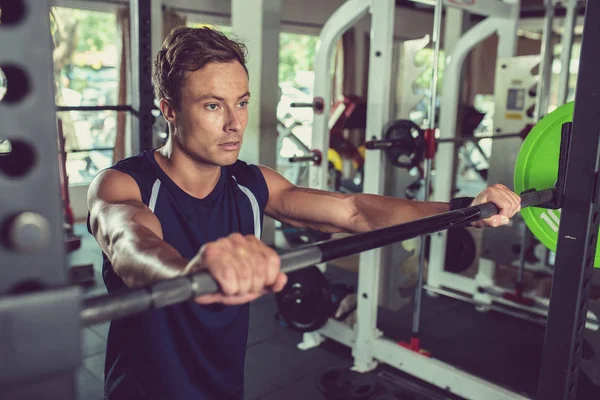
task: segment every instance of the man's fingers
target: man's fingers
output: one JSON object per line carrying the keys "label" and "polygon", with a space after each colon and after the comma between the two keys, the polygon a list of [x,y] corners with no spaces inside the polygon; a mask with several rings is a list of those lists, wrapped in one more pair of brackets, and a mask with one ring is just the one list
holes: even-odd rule
{"label": "man's fingers", "polygon": [[[221,289],[221,292],[226,295],[237,295],[240,291],[239,282],[236,270],[232,267],[230,267],[225,264],[226,266],[219,268],[211,268],[210,271],[215,279],[218,283]],[[228,259],[231,257],[224,257]]]}
{"label": "man's fingers", "polygon": [[275,283],[271,286],[271,291],[277,293],[283,290],[283,289],[287,283],[288,277],[287,279],[287,275],[280,271],[276,277]]}
{"label": "man's fingers", "polygon": [[230,296],[223,296],[220,302],[225,305],[238,305],[247,303],[253,301],[267,292],[263,291],[258,293],[251,293],[242,295]]}
{"label": "man's fingers", "polygon": [[215,293],[213,294],[209,294],[200,296],[195,298],[194,301],[198,304],[204,305],[216,303],[221,302],[224,297],[221,293]]}

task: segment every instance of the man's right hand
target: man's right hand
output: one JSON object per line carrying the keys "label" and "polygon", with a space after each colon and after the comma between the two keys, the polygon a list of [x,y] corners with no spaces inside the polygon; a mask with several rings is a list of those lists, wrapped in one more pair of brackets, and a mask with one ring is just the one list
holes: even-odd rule
{"label": "man's right hand", "polygon": [[243,236],[237,232],[229,236],[207,244],[202,247],[196,257],[191,260],[185,269],[185,273],[191,273],[206,270],[210,273],[220,286],[220,292],[197,297],[195,301],[200,304],[222,303],[228,305],[236,305],[252,301],[264,294],[271,292],[278,292],[283,289],[287,281],[287,276],[280,271],[280,260],[278,254],[271,248],[252,235]]}

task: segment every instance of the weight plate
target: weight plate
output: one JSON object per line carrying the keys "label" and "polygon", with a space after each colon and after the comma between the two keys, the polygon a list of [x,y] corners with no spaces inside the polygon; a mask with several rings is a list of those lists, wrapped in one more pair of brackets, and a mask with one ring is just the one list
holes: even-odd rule
{"label": "weight plate", "polygon": [[407,120],[396,120],[388,124],[384,129],[384,140],[397,141],[401,144],[386,149],[385,154],[392,165],[402,168],[411,169],[419,164],[423,160],[425,147],[424,132],[413,121]]}
{"label": "weight plate", "polygon": [[291,329],[302,332],[311,332],[320,329],[334,312],[329,289],[329,284],[322,272],[315,266],[311,266],[300,270],[294,271],[288,274],[288,281],[283,290],[275,295],[275,299],[278,309],[279,314]]}
{"label": "weight plate", "polygon": [[[547,115],[531,130],[520,149],[515,166],[514,179],[515,192],[520,193],[526,190],[533,189],[540,190],[554,187],[557,179],[561,139],[562,125],[567,122],[572,122],[574,103],[570,102],[560,107]],[[521,214],[525,222],[531,231],[543,245],[555,252],[557,247],[560,210],[554,210],[535,207],[528,207],[521,210]],[[597,246],[595,262],[595,267],[600,269],[600,240]]]}
{"label": "weight plate", "polygon": [[343,369],[330,370],[324,373],[318,378],[317,385],[319,389],[328,400],[366,400],[376,392],[376,381],[369,374],[362,374],[354,371]]}

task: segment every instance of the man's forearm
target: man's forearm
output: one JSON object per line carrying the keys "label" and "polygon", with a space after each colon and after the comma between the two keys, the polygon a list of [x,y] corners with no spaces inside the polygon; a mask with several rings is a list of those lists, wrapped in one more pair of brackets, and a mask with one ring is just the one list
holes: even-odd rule
{"label": "man's forearm", "polygon": [[353,197],[356,214],[351,224],[351,232],[363,232],[371,230],[399,224],[449,211],[450,209],[449,203],[439,202],[426,202],[409,200],[383,196],[379,196],[367,194],[358,194]]}
{"label": "man's forearm", "polygon": [[188,263],[179,253],[176,249],[158,237],[148,229],[140,225],[133,224],[112,236],[108,245],[108,255],[115,271],[129,287],[140,287],[158,281],[175,277],[181,274]]}

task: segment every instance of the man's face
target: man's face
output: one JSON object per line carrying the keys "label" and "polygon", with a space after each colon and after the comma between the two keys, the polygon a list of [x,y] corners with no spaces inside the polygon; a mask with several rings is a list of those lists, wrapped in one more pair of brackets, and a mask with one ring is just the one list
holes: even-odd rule
{"label": "man's face", "polygon": [[248,118],[247,105],[249,99],[248,78],[247,73],[238,61],[225,63],[210,63],[200,70],[186,73],[186,79],[181,89],[181,102],[179,110],[176,114],[175,124],[177,129],[173,140],[178,140],[185,152],[195,161],[213,165],[225,166],[235,163],[239,154],[244,131],[247,125]]}

